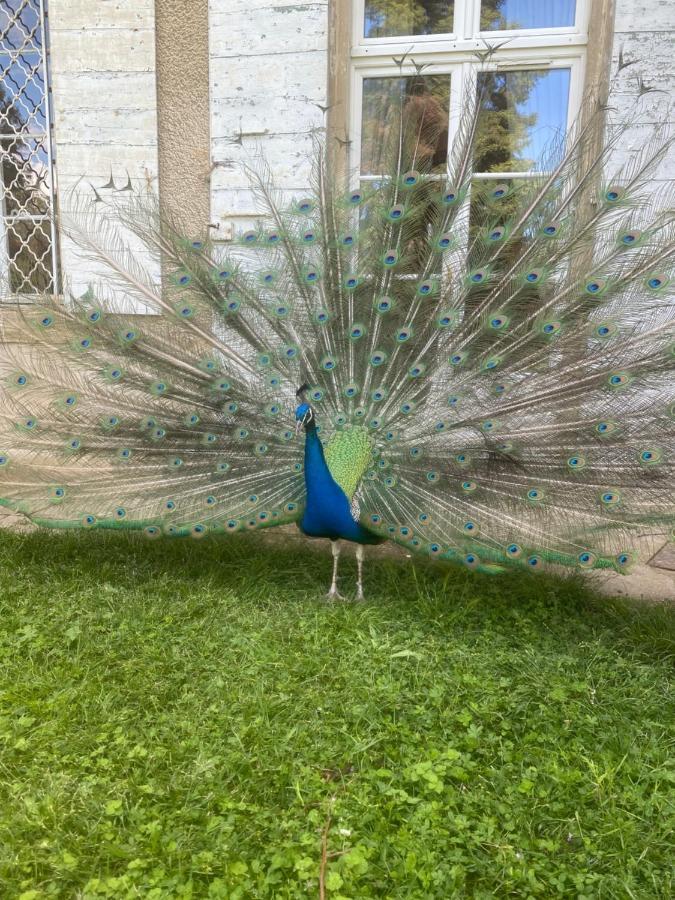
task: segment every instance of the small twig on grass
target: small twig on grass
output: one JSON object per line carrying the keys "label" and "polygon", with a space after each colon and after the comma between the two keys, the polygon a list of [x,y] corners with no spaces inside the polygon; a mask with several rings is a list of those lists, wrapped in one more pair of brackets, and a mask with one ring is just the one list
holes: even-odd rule
{"label": "small twig on grass", "polygon": [[321,860],[319,874],[319,896],[320,900],[325,900],[326,896],[325,891],[325,880],[328,857],[327,847],[328,837],[332,816],[333,803],[335,798],[331,798],[331,803],[324,827],[322,831],[321,850]]}
{"label": "small twig on grass", "polygon": [[329,856],[327,849],[328,838],[332,817],[332,812],[336,797],[332,795],[330,802],[328,813],[322,832],[321,845],[321,858],[319,874],[319,896],[320,900],[325,900],[326,896],[325,889],[325,881],[327,864]]}

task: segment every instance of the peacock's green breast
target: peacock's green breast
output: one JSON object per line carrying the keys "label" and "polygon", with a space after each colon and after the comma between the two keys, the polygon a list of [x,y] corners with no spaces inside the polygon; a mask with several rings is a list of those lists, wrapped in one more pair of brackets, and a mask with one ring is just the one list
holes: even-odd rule
{"label": "peacock's green breast", "polygon": [[355,426],[348,429],[335,432],[324,448],[324,455],[331,475],[347,496],[351,500],[357,489],[363,476],[372,463],[373,440],[367,429],[362,426]]}

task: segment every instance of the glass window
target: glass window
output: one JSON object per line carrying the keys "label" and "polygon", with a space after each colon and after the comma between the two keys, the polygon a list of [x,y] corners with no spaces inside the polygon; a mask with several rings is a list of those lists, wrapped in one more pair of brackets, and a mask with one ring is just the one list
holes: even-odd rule
{"label": "glass window", "polygon": [[365,0],[364,31],[364,38],[378,38],[390,36],[440,34],[452,32],[454,7],[452,0]]}
{"label": "glass window", "polygon": [[482,95],[474,164],[475,172],[526,172],[531,170],[543,151],[557,135],[563,134],[566,129],[570,82],[570,69],[559,68],[546,70],[502,71],[481,73],[479,77],[479,89]]}
{"label": "glass window", "polygon": [[41,0],[0,0],[0,294],[30,294],[55,291],[54,203],[47,100],[44,22]]}
{"label": "glass window", "polygon": [[363,95],[361,141],[361,175],[378,175],[382,170],[382,164],[392,138],[390,123],[398,118],[394,114],[402,103],[404,119],[411,130],[419,128],[420,137],[415,147],[416,166],[441,171],[445,170],[448,148],[448,133],[450,82],[450,75],[416,76],[401,77],[370,77],[363,80]]}
{"label": "glass window", "polygon": [[574,25],[576,0],[481,0],[481,31],[492,30],[540,29],[555,27],[569,27]]}
{"label": "glass window", "polygon": [[[464,0],[463,6],[450,2],[412,2],[408,0],[364,0],[364,10],[355,2],[361,33],[351,48],[351,71],[363,87],[361,109],[353,109],[349,122],[355,138],[348,163],[352,171],[360,170],[361,188],[383,190],[382,174],[390,168],[385,162],[399,133],[392,128],[402,108],[406,123],[402,169],[417,168],[432,174],[424,177],[419,196],[428,193],[428,228],[435,227],[436,193],[445,176],[449,138],[461,124],[462,106],[479,84],[480,96],[479,118],[474,151],[468,218],[460,224],[469,252],[480,231],[506,222],[530,187],[533,173],[555,163],[555,149],[562,149],[569,122],[570,104],[576,102],[573,86],[581,81],[587,34],[576,30],[577,0]],[[494,48],[486,64],[474,52],[482,34],[523,30],[522,38],[487,42]],[[491,197],[496,180],[509,186],[497,217]],[[419,229],[406,248],[411,272],[415,271],[416,242],[424,229]],[[511,240],[499,257],[505,267],[517,247]],[[567,27],[564,46],[546,32]],[[452,33],[452,40],[417,38]],[[426,73],[452,70],[452,96],[450,76]],[[419,122],[421,139],[415,139],[415,128]],[[362,206],[362,218],[369,214],[368,204]],[[532,302],[536,304],[538,291],[532,287]],[[412,166],[407,156],[424,162]],[[420,244],[420,261],[426,249]]]}

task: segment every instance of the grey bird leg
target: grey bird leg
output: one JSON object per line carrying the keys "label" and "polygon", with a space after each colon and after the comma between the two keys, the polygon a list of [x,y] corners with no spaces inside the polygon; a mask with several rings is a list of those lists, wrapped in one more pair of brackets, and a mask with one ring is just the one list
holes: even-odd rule
{"label": "grey bird leg", "polygon": [[331,547],[333,558],[333,573],[331,586],[328,594],[326,595],[328,599],[345,599],[337,592],[337,578],[338,564],[341,548],[339,540],[332,541]]}
{"label": "grey bird leg", "polygon": [[358,572],[357,577],[357,591],[356,600],[364,600],[362,575],[363,571],[363,562],[365,553],[363,545],[357,544],[356,551],[357,568]]}

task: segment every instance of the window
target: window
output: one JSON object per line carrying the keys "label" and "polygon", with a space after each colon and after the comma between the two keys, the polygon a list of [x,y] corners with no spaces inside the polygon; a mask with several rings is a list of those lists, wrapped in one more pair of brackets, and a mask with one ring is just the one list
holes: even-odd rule
{"label": "window", "polygon": [[[378,155],[387,125],[387,106],[402,95],[411,112],[424,106],[425,115],[439,119],[437,146],[428,149],[440,174],[469,89],[475,89],[476,77],[480,78],[482,101],[474,167],[479,180],[526,177],[543,149],[556,132],[564,131],[580,108],[589,2],[585,0],[375,0],[358,0],[353,4],[350,103],[351,170],[359,172],[362,181],[377,181]],[[485,50],[487,44],[496,48],[485,70],[478,73],[477,51]]]}
{"label": "window", "polygon": [[47,71],[45,0],[0,0],[0,297],[29,295],[57,290],[55,211]]}

